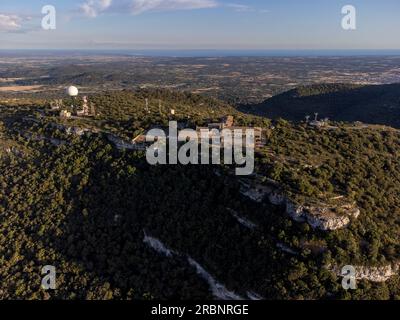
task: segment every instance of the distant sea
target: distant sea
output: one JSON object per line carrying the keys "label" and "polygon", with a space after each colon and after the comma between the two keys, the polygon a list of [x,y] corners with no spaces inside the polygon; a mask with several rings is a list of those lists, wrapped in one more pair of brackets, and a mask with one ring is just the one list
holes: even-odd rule
{"label": "distant sea", "polygon": [[149,50],[113,50],[109,49],[101,50],[69,49],[61,50],[51,50],[39,49],[35,50],[17,49],[19,50],[0,49],[0,56],[36,56],[40,55],[47,56],[62,56],[103,55],[138,56],[161,57],[317,57],[340,56],[400,56],[400,50],[210,50],[157,50],[153,49]]}

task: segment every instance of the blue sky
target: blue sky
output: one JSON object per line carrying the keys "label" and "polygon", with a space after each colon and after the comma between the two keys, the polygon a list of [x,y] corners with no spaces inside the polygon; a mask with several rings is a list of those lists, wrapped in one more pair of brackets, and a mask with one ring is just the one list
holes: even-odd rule
{"label": "blue sky", "polygon": [[[93,0],[0,0],[0,49],[206,49],[400,49],[400,0],[269,0]],[[342,6],[352,4],[357,9],[357,30],[346,31],[341,28]],[[57,11],[57,29],[46,31],[41,29],[41,10],[44,5],[54,5]]]}

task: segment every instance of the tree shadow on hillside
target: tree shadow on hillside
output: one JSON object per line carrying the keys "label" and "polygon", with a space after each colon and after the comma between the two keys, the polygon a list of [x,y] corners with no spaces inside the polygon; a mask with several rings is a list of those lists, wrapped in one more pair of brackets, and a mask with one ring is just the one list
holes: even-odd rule
{"label": "tree shadow on hillside", "polygon": [[[84,271],[90,275],[86,286],[79,286],[79,298],[93,297],[98,298],[106,297],[143,299],[150,296],[163,299],[212,299],[208,285],[187,262],[188,255],[200,264],[212,275],[229,289],[244,297],[247,291],[253,291],[266,298],[281,298],[280,284],[274,283],[288,272],[288,257],[276,251],[276,244],[268,234],[273,222],[273,213],[267,218],[269,208],[241,200],[236,186],[228,188],[222,178],[217,178],[210,167],[189,167],[169,166],[147,168],[143,167],[132,175],[121,172],[105,178],[107,171],[103,167],[100,174],[93,174],[87,188],[77,202],[78,194],[72,201],[75,207],[65,223],[64,235],[57,240],[57,248],[67,261],[78,263]],[[254,230],[243,227],[226,208],[230,206],[243,211],[252,212],[254,218],[265,224]],[[158,239],[177,254],[168,258],[150,248],[143,242],[144,232]],[[73,284],[66,281],[66,288],[59,292],[64,298]],[[104,285],[92,287],[95,282]]]}

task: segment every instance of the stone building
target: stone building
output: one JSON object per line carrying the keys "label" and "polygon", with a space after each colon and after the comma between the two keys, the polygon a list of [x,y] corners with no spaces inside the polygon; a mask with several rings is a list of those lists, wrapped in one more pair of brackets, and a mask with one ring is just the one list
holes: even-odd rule
{"label": "stone building", "polygon": [[206,127],[197,127],[196,130],[200,137],[201,132],[209,131],[209,138],[211,139],[216,136],[216,132],[211,131],[214,129],[220,130],[219,131],[218,135],[220,135],[222,130],[230,130],[233,138],[235,132],[242,131],[243,146],[247,145],[246,144],[246,130],[252,129],[254,133],[254,138],[255,148],[259,148],[265,145],[265,139],[263,129],[260,127],[248,127],[234,126],[234,116],[227,116],[223,118],[222,117],[221,122],[217,123],[211,123]]}

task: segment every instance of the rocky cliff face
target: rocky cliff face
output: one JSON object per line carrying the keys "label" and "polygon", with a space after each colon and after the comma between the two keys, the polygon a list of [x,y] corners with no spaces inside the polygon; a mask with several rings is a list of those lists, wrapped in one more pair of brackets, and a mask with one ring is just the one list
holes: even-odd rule
{"label": "rocky cliff face", "polygon": [[168,258],[172,258],[176,256],[183,257],[187,259],[189,265],[195,269],[196,273],[208,283],[210,290],[217,300],[243,300],[247,299],[254,300],[261,300],[264,298],[256,293],[252,291],[247,291],[247,297],[243,297],[234,292],[229,290],[221,283],[216,280],[204,267],[191,257],[189,255],[183,254],[169,248],[163,243],[158,239],[148,235],[144,232],[144,237],[143,242],[160,254],[164,255]]}
{"label": "rocky cliff face", "polygon": [[120,150],[136,150],[137,148],[136,144],[128,142],[117,136],[113,134],[107,134],[107,136],[108,140],[112,143]]}
{"label": "rocky cliff face", "polygon": [[356,219],[360,214],[360,210],[352,204],[348,204],[337,207],[312,206],[298,205],[286,198],[286,213],[296,221],[303,222],[307,222],[312,228],[327,231],[340,229],[345,227],[350,224],[352,218]]}
{"label": "rocky cliff face", "polygon": [[318,205],[314,205],[296,204],[294,200],[289,199],[276,183],[272,182],[267,183],[267,185],[261,184],[256,184],[252,185],[246,182],[242,182],[241,193],[254,201],[261,203],[264,199],[268,199],[269,202],[274,205],[284,206],[288,215],[294,220],[298,222],[307,222],[312,228],[327,231],[340,229],[345,227],[350,223],[352,218],[358,218],[360,211],[354,204],[344,204],[335,206],[331,206],[322,204]]}
{"label": "rocky cliff face", "polygon": [[[396,262],[398,263],[389,264],[385,266],[376,267],[362,266],[354,266],[356,272],[355,277],[356,280],[365,280],[378,283],[385,282],[391,278],[398,275],[400,270],[400,262]],[[328,268],[332,271],[339,277],[343,276],[341,273],[341,268],[336,266]]]}

